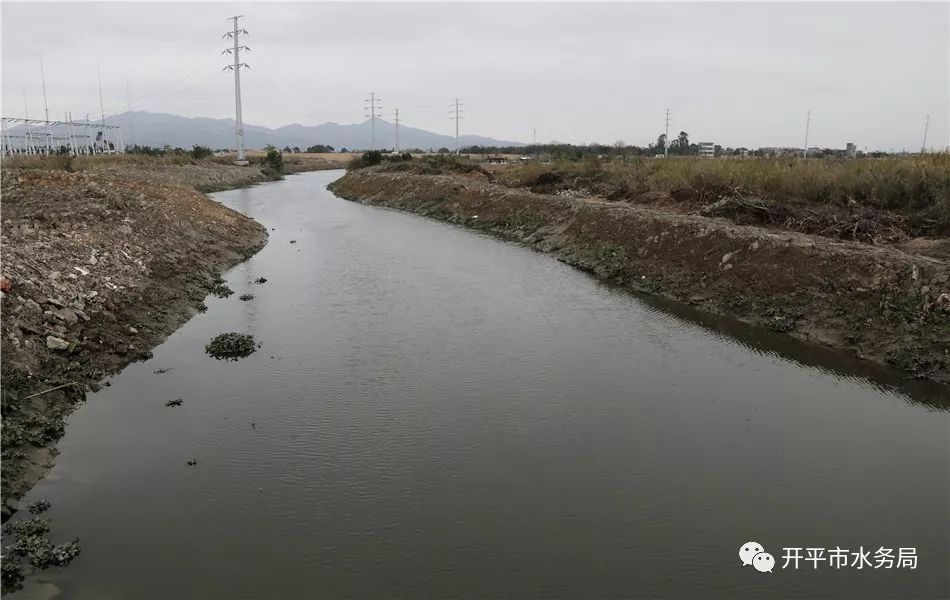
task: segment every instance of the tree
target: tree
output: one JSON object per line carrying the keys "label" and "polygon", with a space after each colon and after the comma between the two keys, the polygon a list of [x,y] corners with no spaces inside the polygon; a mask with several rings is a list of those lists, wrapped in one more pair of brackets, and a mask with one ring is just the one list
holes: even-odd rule
{"label": "tree", "polygon": [[667,136],[665,134],[661,134],[657,139],[657,150],[661,153],[665,151],[666,147]]}
{"label": "tree", "polygon": [[292,150],[293,150],[293,153],[300,153],[301,151],[299,147],[298,146],[294,146]]}
{"label": "tree", "polygon": [[688,154],[689,150],[689,140],[687,132],[681,131],[678,137],[671,146],[671,148],[677,148],[677,154]]}

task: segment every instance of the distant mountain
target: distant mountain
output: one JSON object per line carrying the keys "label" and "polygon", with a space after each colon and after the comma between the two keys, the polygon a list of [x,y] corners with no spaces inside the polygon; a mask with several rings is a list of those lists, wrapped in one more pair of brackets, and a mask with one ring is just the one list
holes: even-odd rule
{"label": "distant mountain", "polygon": [[[213,148],[235,148],[234,119],[191,118],[168,114],[134,111],[106,117],[107,125],[121,125],[123,141],[127,144],[136,143],[142,145],[191,148],[195,143]],[[293,124],[274,129],[245,123],[245,147],[259,149],[271,144],[280,148],[296,146],[302,148],[320,144],[332,146],[336,149],[367,149],[371,147],[371,124],[369,120],[357,124],[343,125],[331,122],[315,126]],[[455,149],[455,137],[400,125],[400,148],[438,149],[442,147]],[[392,148],[395,143],[395,124],[377,118],[376,129],[377,148]],[[522,146],[526,144],[473,135],[461,135],[461,145]]]}

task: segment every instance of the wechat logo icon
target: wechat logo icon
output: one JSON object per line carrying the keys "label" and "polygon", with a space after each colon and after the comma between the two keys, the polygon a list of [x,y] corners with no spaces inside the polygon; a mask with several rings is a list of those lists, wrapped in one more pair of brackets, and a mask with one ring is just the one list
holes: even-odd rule
{"label": "wechat logo icon", "polygon": [[752,565],[758,571],[764,573],[766,572],[771,573],[775,564],[775,560],[773,556],[765,551],[764,547],[760,543],[750,541],[742,545],[739,550],[739,557],[743,567]]}

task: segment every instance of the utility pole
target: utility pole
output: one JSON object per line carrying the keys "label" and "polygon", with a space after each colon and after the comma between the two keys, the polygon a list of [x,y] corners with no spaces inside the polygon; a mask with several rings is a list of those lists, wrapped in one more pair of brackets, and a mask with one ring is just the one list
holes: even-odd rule
{"label": "utility pole", "polygon": [[666,107],[665,118],[664,148],[664,158],[668,158],[668,151],[670,143],[669,138],[670,113],[670,109]]}
{"label": "utility pole", "polygon": [[45,134],[46,137],[45,142],[46,151],[47,155],[51,154],[52,148],[52,139],[50,126],[48,106],[45,82],[45,74],[43,66],[42,53],[39,54],[40,61],[40,65],[42,86],[44,102],[45,119],[46,123]]}
{"label": "utility pole", "polygon": [[[100,142],[104,151],[108,149],[108,143],[106,137],[104,109],[101,78],[101,71],[97,65],[97,70],[99,93],[101,116],[101,123],[102,127],[100,132],[101,136]],[[97,141],[99,137],[97,134]]]}
{"label": "utility pole", "polygon": [[395,110],[395,150],[398,154],[400,152],[399,131],[399,110],[397,107]]}
{"label": "utility pole", "polygon": [[455,98],[454,104],[449,106],[454,108],[454,115],[449,118],[455,120],[456,153],[456,155],[460,155],[459,120],[465,117],[460,114],[465,111],[461,107],[459,98]]}
{"label": "utility pole", "polygon": [[533,140],[532,145],[535,146],[537,145],[536,136],[536,128],[533,128],[532,133],[533,131]]}
{"label": "utility pole", "polygon": [[244,15],[238,15],[225,19],[233,21],[233,30],[225,33],[223,37],[233,39],[233,47],[224,49],[222,54],[232,54],[235,62],[224,67],[224,70],[233,70],[235,79],[235,96],[236,116],[235,120],[237,147],[237,157],[235,164],[244,166],[248,164],[244,152],[244,138],[241,97],[240,92],[240,68],[250,68],[246,63],[240,62],[240,51],[245,50],[249,52],[250,48],[245,45],[240,44],[240,35],[248,35],[248,31],[239,27],[238,20]]}
{"label": "utility pole", "polygon": [[135,143],[134,118],[132,100],[129,81],[128,76],[126,76],[126,88],[127,100],[129,116],[129,121],[131,137],[131,143],[134,147]]}
{"label": "utility pole", "polygon": [[382,112],[381,99],[376,97],[375,92],[369,92],[369,98],[364,100],[364,116],[369,117],[371,124],[371,150],[376,150],[375,123],[377,116],[377,112]]}
{"label": "utility pole", "polygon": [[77,155],[78,151],[75,140],[73,129],[71,112],[66,112],[65,115],[67,136],[68,144],[70,151],[72,155]]}
{"label": "utility pole", "polygon": [[922,155],[926,153],[926,145],[927,135],[929,127],[929,113],[925,120],[925,126],[922,146],[921,153]]}
{"label": "utility pole", "polygon": [[808,143],[808,139],[810,124],[810,118],[811,110],[808,110],[806,118],[806,123],[804,145],[803,154],[802,158],[805,159],[807,158]]}
{"label": "utility pole", "polygon": [[27,134],[27,154],[33,154],[33,145],[32,126],[29,120],[27,96],[26,91],[25,84],[23,87],[24,104]]}

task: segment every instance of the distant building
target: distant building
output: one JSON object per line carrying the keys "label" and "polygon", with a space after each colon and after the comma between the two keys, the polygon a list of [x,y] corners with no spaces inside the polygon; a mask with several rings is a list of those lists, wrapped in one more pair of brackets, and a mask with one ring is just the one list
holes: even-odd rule
{"label": "distant building", "polygon": [[857,148],[854,143],[848,142],[846,146],[846,156],[849,158],[855,158],[857,153]]}
{"label": "distant building", "polygon": [[699,155],[703,157],[715,157],[715,142],[699,142],[698,146],[699,150]]}

